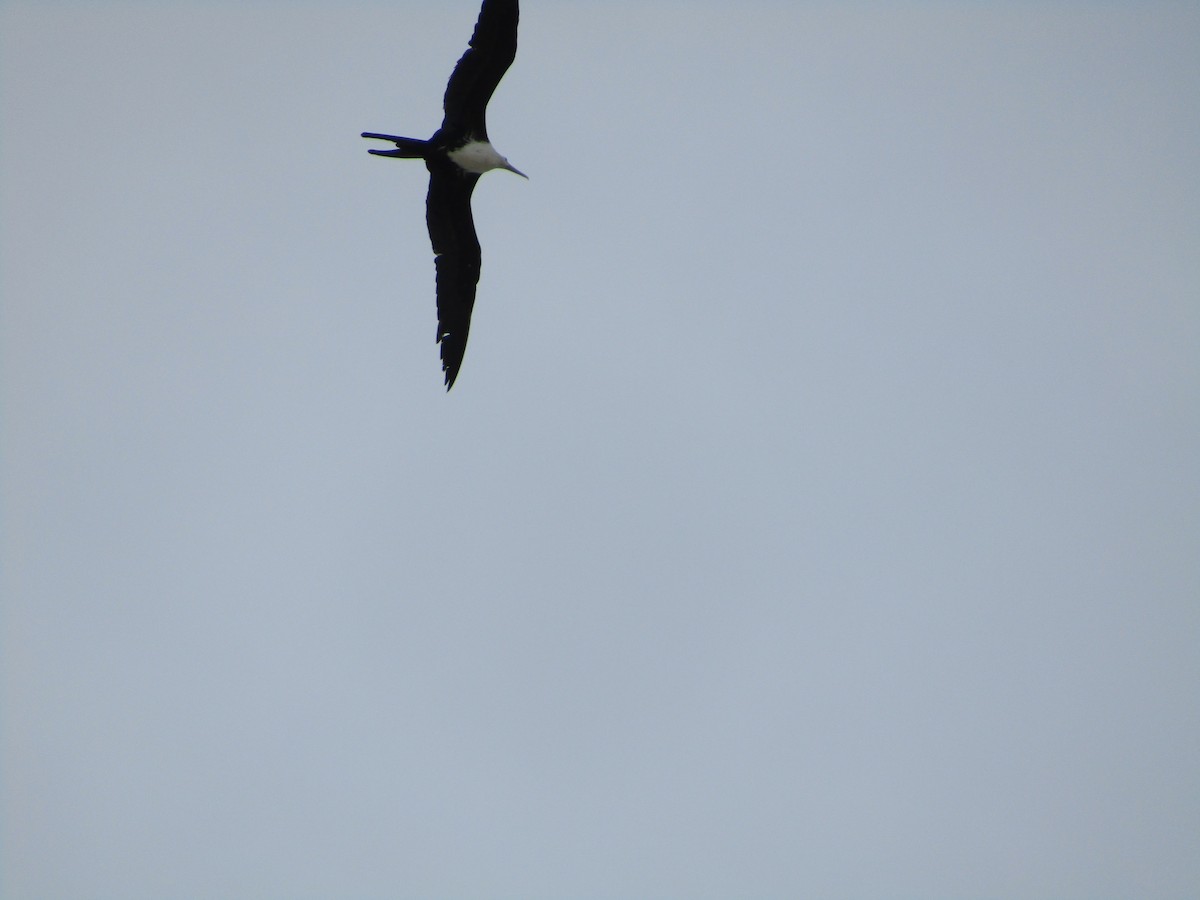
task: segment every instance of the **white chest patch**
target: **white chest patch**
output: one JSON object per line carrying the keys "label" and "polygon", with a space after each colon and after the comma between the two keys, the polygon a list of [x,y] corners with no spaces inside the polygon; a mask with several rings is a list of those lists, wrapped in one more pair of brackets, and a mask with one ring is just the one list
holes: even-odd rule
{"label": "white chest patch", "polygon": [[507,166],[507,160],[499,154],[489,142],[483,141],[474,141],[448,153],[449,158],[464,170],[477,174],[481,174],[490,170]]}

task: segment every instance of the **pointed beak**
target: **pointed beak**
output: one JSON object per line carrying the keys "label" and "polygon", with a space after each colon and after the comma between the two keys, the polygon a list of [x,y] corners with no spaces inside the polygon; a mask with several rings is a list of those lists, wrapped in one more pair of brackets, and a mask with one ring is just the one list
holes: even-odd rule
{"label": "pointed beak", "polygon": [[368,152],[373,155],[377,155],[389,157],[406,157],[406,152],[398,148],[391,150],[381,150],[372,148],[368,148]]}
{"label": "pointed beak", "polygon": [[528,180],[528,176],[524,173],[514,167],[505,160],[501,167],[520,176]]}

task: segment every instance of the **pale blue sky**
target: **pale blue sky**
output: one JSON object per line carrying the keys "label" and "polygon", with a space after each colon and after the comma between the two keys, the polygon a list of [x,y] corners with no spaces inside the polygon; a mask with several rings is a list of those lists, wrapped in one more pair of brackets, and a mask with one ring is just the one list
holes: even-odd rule
{"label": "pale blue sky", "polygon": [[0,893],[6,898],[1184,898],[1200,893],[1200,18],[1194,4],[523,3],[520,53],[490,107],[492,140],[531,180],[490,173],[475,192],[484,269],[466,362],[452,393],[441,390],[421,164],[368,157],[363,129],[425,137],[439,124],[442,89],[479,12],[475,0],[387,3],[0,3],[0,317],[3,761]]}

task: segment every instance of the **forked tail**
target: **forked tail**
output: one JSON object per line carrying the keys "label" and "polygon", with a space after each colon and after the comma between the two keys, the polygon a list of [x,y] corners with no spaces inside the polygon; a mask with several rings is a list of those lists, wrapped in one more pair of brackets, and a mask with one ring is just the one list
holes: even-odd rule
{"label": "forked tail", "polygon": [[384,140],[392,142],[396,145],[396,149],[386,150],[370,149],[369,153],[376,155],[403,158],[425,158],[428,148],[429,142],[424,140],[376,133],[361,133],[363,138]]}

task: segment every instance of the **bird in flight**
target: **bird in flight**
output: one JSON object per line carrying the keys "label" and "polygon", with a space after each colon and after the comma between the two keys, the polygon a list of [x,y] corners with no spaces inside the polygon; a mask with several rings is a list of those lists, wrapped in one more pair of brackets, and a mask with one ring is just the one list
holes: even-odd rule
{"label": "bird in flight", "polygon": [[485,121],[486,107],[495,89],[516,56],[519,0],[484,0],[469,47],[452,71],[444,97],[444,117],[441,127],[427,140],[367,132],[362,137],[393,142],[396,149],[370,149],[372,155],[423,159],[431,176],[426,204],[427,225],[435,258],[438,324],[437,335],[447,391],[453,385],[462,364],[481,265],[481,253],[473,221],[470,200],[480,175],[496,167],[527,177],[499,154],[488,140]]}

